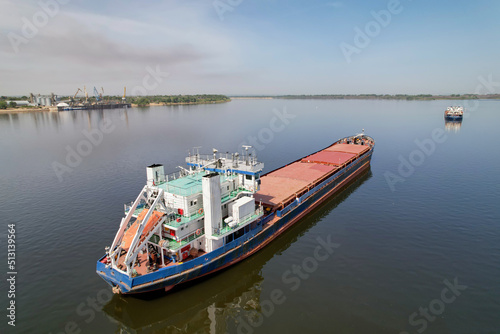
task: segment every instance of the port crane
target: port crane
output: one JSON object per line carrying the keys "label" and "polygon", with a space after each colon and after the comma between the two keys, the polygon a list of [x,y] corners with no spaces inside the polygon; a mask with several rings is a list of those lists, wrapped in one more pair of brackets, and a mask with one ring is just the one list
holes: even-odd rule
{"label": "port crane", "polygon": [[77,95],[81,90],[82,89],[78,88],[72,99],[73,102],[75,100]]}
{"label": "port crane", "polygon": [[88,101],[88,92],[86,91],[86,87],[84,84],[84,90],[83,90],[85,97],[85,102],[87,105]]}
{"label": "port crane", "polygon": [[72,106],[76,105],[76,98],[79,92],[81,92],[83,91],[79,88],[78,87],[76,92],[73,96],[69,96],[69,101],[68,101]]}
{"label": "port crane", "polygon": [[94,97],[95,97],[97,102],[101,101],[102,99],[102,94],[100,95],[97,90],[95,86],[94,87]]}
{"label": "port crane", "polygon": [[124,93],[122,99],[123,102],[127,101],[126,100],[126,85],[124,88]]}
{"label": "port crane", "polygon": [[104,93],[104,90],[102,86],[101,88],[101,92],[100,94],[95,86],[94,87],[94,91],[93,89],[94,94],[94,98],[95,97],[97,102],[102,102]]}

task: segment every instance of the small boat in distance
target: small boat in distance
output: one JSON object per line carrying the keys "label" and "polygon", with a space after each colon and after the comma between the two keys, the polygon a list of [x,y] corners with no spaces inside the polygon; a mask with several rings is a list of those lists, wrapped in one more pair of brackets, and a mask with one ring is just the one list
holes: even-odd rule
{"label": "small boat in distance", "polygon": [[463,118],[463,107],[459,106],[451,106],[446,109],[444,116],[446,120],[462,120]]}
{"label": "small boat in distance", "polygon": [[179,284],[194,280],[232,265],[256,253],[326,199],[339,191],[369,168],[375,142],[371,137],[363,133],[340,139],[327,147],[292,162],[268,173],[262,174],[264,164],[248,150],[252,146],[244,146],[243,154],[218,154],[214,148],[213,155],[202,156],[197,151],[185,158],[188,167],[175,174],[165,175],[163,165],[155,164],[147,167],[147,181],[136,200],[125,207],[125,213],[111,246],[105,248],[105,254],[97,262],[96,271],[111,287],[114,293],[121,294],[143,293],[158,290],[168,291]]}

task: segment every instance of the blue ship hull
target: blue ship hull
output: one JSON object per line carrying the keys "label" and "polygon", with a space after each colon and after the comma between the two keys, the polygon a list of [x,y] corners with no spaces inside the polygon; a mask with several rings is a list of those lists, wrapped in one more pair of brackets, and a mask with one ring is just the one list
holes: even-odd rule
{"label": "blue ship hull", "polygon": [[460,121],[464,118],[462,117],[464,116],[460,115],[453,116],[449,115],[451,116],[446,115],[445,118],[445,120],[456,121]]}
{"label": "blue ship hull", "polygon": [[[97,261],[96,271],[103,279],[115,289],[119,287],[121,293],[126,294],[144,293],[162,289],[168,291],[176,285],[197,279],[216,272],[240,261],[260,250],[313,209],[329,197],[336,193],[369,167],[374,147],[372,147],[357,159],[337,172],[302,196],[296,201],[284,208],[271,213],[260,218],[255,228],[237,239],[220,248],[184,263],[166,267],[142,276],[132,277],[106,266],[104,262],[105,256]],[[277,220],[272,224],[265,224],[273,220]]]}

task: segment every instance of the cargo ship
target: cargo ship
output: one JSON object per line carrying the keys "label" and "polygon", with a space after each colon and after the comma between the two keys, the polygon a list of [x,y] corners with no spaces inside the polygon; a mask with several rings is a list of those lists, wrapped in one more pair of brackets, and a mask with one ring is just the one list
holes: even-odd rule
{"label": "cargo ship", "polygon": [[457,121],[461,121],[463,118],[463,107],[457,106],[452,106],[447,108],[444,114],[445,120]]}
{"label": "cargo ship", "polygon": [[191,328],[203,328],[216,325],[222,333],[234,333],[234,328],[228,327],[227,318],[244,309],[249,305],[259,305],[264,297],[261,293],[260,286],[263,281],[262,270],[277,253],[283,253],[295,244],[302,236],[321,222],[323,216],[328,214],[352,194],[362,187],[372,176],[369,168],[334,196],[330,197],[318,207],[315,215],[302,220],[291,229],[280,236],[280,241],[276,240],[275,251],[271,252],[262,252],[239,263],[237,270],[229,270],[224,273],[224,277],[214,277],[215,284],[196,286],[197,281],[178,286],[183,289],[181,293],[171,294],[168,299],[168,303],[162,303],[160,307],[154,307],[148,308],[146,313],[136,311],[143,306],[143,298],[133,301],[129,298],[113,298],[101,309],[116,326],[116,332],[129,334],[146,333],[189,333]]}
{"label": "cargo ship", "polygon": [[375,141],[363,133],[343,138],[327,147],[270,172],[262,174],[264,166],[250,150],[251,146],[245,146],[242,154],[220,154],[214,149],[212,154],[204,156],[195,151],[186,158],[187,167],[173,174],[165,175],[163,164],[154,164],[146,167],[147,181],[135,201],[125,205],[125,212],[111,246],[105,248],[105,255],[97,261],[96,271],[111,287],[113,292],[119,294],[135,294],[161,290],[168,291],[177,285],[203,277],[228,267],[252,255],[264,247],[321,203],[369,168]]}

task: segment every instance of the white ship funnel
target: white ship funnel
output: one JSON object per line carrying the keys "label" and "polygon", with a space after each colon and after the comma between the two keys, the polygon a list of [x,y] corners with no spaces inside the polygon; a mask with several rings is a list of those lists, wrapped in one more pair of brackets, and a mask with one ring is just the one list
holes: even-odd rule
{"label": "white ship funnel", "polygon": [[218,232],[221,227],[222,214],[221,209],[221,194],[220,175],[217,173],[211,173],[202,177],[203,206],[204,214],[204,222],[205,234],[207,237],[207,245],[208,251],[211,251],[218,246],[213,243],[214,240],[209,240],[211,235]]}

